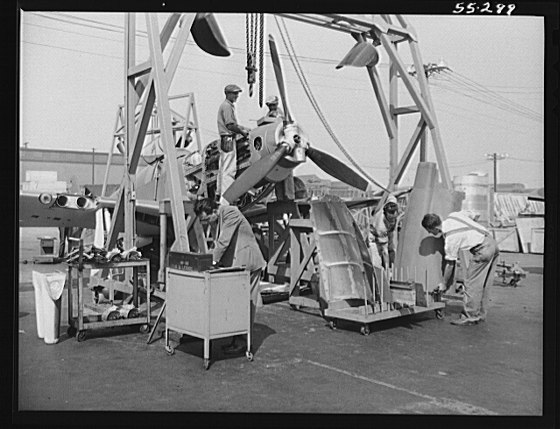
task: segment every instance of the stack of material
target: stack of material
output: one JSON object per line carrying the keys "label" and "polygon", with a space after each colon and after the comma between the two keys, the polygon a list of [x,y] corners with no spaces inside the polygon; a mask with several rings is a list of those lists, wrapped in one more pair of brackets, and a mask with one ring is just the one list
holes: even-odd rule
{"label": "stack of material", "polygon": [[26,181],[22,183],[22,190],[25,191],[54,192],[67,192],[67,183],[64,181],[57,181],[57,171],[26,171]]}
{"label": "stack of material", "polygon": [[502,227],[493,230],[494,237],[498,242],[501,251],[519,252],[521,247],[522,253],[544,253],[544,219],[545,205],[544,201],[537,201],[529,199],[528,195],[510,194],[501,194],[495,194],[494,205],[497,221]]}
{"label": "stack of material", "polygon": [[516,194],[504,194],[500,193],[495,195],[494,200],[494,209],[498,220],[503,219],[512,222],[521,214],[526,215],[534,215],[539,216],[544,215],[545,206],[543,201],[539,201],[529,200],[528,196]]}
{"label": "stack of material", "polygon": [[521,217],[516,219],[517,229],[520,240],[523,253],[544,253],[544,217]]}

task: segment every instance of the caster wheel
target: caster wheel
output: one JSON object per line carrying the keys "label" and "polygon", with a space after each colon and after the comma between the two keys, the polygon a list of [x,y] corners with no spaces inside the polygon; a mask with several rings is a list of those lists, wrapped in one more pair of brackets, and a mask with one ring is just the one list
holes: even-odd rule
{"label": "caster wheel", "polygon": [[168,355],[170,356],[174,355],[175,351],[174,348],[168,345],[164,347],[166,348],[165,349]]}
{"label": "caster wheel", "polygon": [[365,325],[361,327],[360,331],[362,335],[367,336],[370,334],[370,329],[368,325]]}
{"label": "caster wheel", "polygon": [[208,370],[210,365],[210,359],[204,359],[203,366],[205,370]]}
{"label": "caster wheel", "polygon": [[141,325],[139,329],[140,333],[144,334],[148,333],[150,329],[148,324],[143,324],[145,325]]}
{"label": "caster wheel", "polygon": [[252,352],[248,351],[246,353],[246,357],[249,362],[253,361],[253,356]]}
{"label": "caster wheel", "polygon": [[444,317],[443,310],[441,309],[436,309],[435,311],[435,315],[438,320],[442,320]]}
{"label": "caster wheel", "polygon": [[86,331],[84,330],[80,331],[79,331],[77,335],[77,341],[80,342],[84,341],[86,338]]}
{"label": "caster wheel", "polygon": [[67,329],[67,335],[70,337],[74,337],[76,335],[77,331],[75,327],[71,326],[70,325]]}
{"label": "caster wheel", "polygon": [[300,310],[301,308],[301,306],[299,305],[294,304],[290,304],[290,307],[294,310]]}
{"label": "caster wheel", "polygon": [[330,321],[329,319],[329,325],[330,329],[335,330],[337,329],[337,321],[335,319],[331,319]]}

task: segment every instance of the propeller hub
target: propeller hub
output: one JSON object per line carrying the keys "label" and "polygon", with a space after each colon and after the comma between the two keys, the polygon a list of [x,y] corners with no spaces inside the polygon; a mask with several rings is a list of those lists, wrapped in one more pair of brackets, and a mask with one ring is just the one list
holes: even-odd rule
{"label": "propeller hub", "polygon": [[307,137],[301,128],[297,123],[290,123],[283,127],[278,127],[276,137],[277,144],[282,144],[288,147],[286,158],[287,158],[294,162],[300,163],[306,160],[305,152],[308,145]]}

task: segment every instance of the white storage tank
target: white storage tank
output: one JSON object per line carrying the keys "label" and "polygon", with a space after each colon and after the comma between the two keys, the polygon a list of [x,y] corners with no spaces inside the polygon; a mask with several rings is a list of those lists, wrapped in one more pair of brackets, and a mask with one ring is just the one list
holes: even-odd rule
{"label": "white storage tank", "polygon": [[453,178],[454,190],[463,192],[465,193],[465,197],[462,203],[462,210],[470,210],[480,215],[477,221],[486,226],[487,226],[490,219],[490,210],[492,199],[492,191],[489,185],[488,174],[476,172],[461,176],[456,176]]}

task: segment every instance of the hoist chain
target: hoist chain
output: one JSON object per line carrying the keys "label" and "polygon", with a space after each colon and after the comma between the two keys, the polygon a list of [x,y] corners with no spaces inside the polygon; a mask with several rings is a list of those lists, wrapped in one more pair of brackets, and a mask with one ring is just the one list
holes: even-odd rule
{"label": "hoist chain", "polygon": [[259,107],[263,107],[263,99],[264,87],[263,88],[264,81],[264,15],[262,12],[260,15],[260,41],[259,64]]}
{"label": "hoist chain", "polygon": [[249,96],[252,97],[253,93],[253,86],[256,81],[256,74],[257,70],[256,65],[256,48],[257,14],[247,14],[246,24],[247,40],[247,63],[246,67],[247,73],[247,81],[249,85]]}

